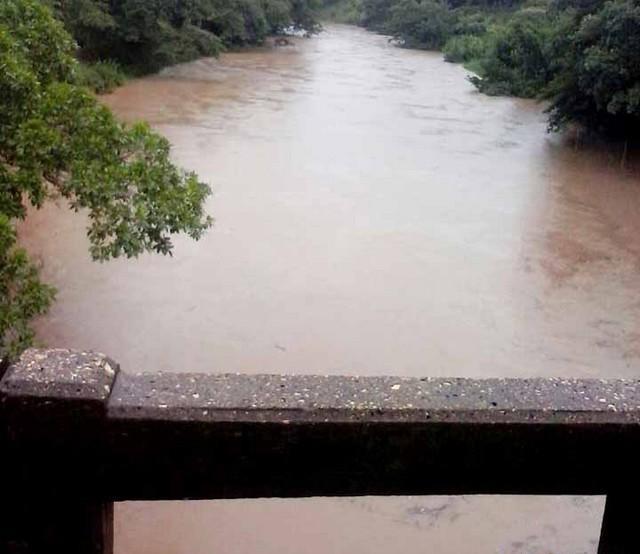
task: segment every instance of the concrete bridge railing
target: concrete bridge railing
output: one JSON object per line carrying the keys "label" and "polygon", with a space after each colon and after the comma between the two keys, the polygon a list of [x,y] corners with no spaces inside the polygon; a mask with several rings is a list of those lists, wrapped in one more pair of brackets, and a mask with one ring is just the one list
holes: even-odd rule
{"label": "concrete bridge railing", "polygon": [[608,495],[598,554],[640,553],[635,529],[640,445],[640,381],[586,381],[566,379],[415,379],[255,375],[129,374],[120,372],[116,363],[99,354],[63,350],[29,351],[3,375],[0,385],[0,467],[2,471],[0,529],[0,552],[18,553],[104,554],[113,552],[112,502],[125,500],[198,499],[428,494],[491,494]]}

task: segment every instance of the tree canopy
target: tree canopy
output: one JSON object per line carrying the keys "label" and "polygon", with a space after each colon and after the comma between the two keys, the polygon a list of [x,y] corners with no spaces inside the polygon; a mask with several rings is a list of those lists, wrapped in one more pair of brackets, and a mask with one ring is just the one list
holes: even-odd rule
{"label": "tree canopy", "polygon": [[442,47],[450,36],[454,18],[453,14],[446,4],[437,0],[400,0],[389,9],[388,29],[404,46],[431,49],[437,49]]}
{"label": "tree canopy", "polygon": [[545,95],[552,99],[550,110],[550,123],[552,128],[561,128],[569,122],[576,121],[591,129],[610,131],[618,135],[628,137],[638,135],[640,128],[640,3],[636,0],[613,0],[604,3],[587,13],[574,12],[573,16],[557,33],[552,52],[553,75]]}
{"label": "tree canopy", "polygon": [[82,58],[93,61],[110,59],[137,71],[154,71],[164,66],[204,56],[216,55],[223,47],[260,43],[270,34],[279,33],[290,27],[312,31],[316,28],[315,11],[318,0],[63,0],[48,0],[80,46]]}
{"label": "tree canopy", "polygon": [[39,0],[4,0],[0,5],[0,193],[0,359],[14,355],[33,340],[33,332],[29,325],[31,318],[45,311],[55,296],[53,289],[39,281],[36,267],[16,244],[15,222],[26,216],[27,202],[38,208],[54,196],[66,199],[72,209],[86,211],[89,217],[88,235],[90,254],[95,260],[106,260],[120,256],[133,257],[148,251],[169,254],[173,248],[171,235],[182,232],[198,240],[212,222],[203,209],[210,189],[193,174],[178,169],[169,160],[169,142],[141,123],[130,127],[119,123],[108,109],[100,104],[88,90],[76,85],[78,64],[75,58],[76,45],[63,26]]}

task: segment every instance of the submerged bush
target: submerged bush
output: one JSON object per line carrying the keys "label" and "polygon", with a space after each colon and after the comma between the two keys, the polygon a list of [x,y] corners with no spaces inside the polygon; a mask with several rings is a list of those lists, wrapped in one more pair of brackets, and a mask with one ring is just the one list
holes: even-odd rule
{"label": "submerged bush", "polygon": [[121,85],[126,81],[127,77],[118,64],[112,61],[108,60],[94,63],[88,63],[80,64],[77,71],[77,83],[81,86],[85,86],[99,94],[107,93]]}

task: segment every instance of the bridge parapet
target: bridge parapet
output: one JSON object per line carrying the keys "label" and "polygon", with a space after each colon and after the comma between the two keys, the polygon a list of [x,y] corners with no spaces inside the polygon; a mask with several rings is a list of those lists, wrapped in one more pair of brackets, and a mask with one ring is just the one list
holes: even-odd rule
{"label": "bridge parapet", "polygon": [[604,494],[608,496],[599,554],[636,553],[634,506],[638,486],[636,465],[640,451],[640,381],[557,379],[465,379],[258,375],[134,374],[123,373],[109,357],[86,352],[29,350],[7,371],[0,384],[0,414],[7,494],[3,496],[2,539],[9,552],[109,553],[112,549],[112,502],[122,500],[199,499],[425,494]]}

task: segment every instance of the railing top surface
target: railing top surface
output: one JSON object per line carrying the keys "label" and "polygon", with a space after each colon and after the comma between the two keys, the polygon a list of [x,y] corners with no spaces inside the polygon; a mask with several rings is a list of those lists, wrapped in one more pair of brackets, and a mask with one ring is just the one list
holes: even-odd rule
{"label": "railing top surface", "polygon": [[191,374],[180,373],[130,374],[119,372],[117,364],[99,353],[56,350],[28,350],[2,380],[0,391],[4,396],[65,399],[72,398],[105,403],[109,418],[178,421],[238,421],[288,423],[305,422],[379,421],[383,422],[560,423],[640,423],[640,380],[590,380],[551,378],[519,379],[490,379],[312,376],[301,375]]}
{"label": "railing top surface", "polygon": [[282,422],[311,421],[384,421],[570,423],[640,422],[640,387],[637,381],[611,381],[564,379],[487,379],[313,376],[223,374],[215,375],[163,374],[121,374],[114,388],[109,405],[109,415],[118,418],[169,419],[231,421],[245,420]]}

